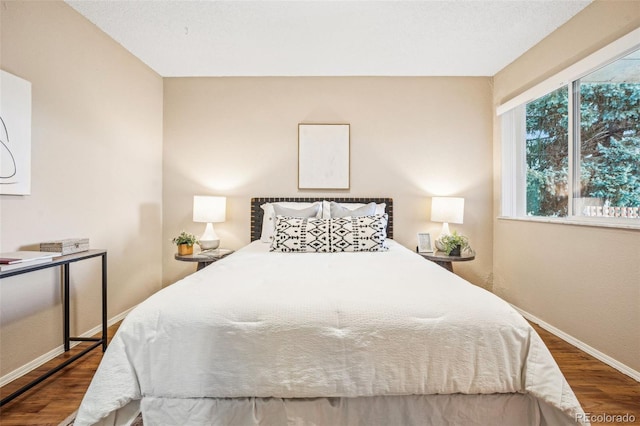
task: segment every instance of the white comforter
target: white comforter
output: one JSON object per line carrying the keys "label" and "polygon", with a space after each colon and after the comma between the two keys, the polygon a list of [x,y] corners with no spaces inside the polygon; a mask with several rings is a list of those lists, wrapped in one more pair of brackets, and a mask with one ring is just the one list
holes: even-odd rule
{"label": "white comforter", "polygon": [[79,410],[75,425],[93,424],[133,400],[149,399],[173,402],[195,398],[264,397],[300,398],[309,397],[354,397],[386,395],[527,393],[550,406],[570,425],[582,411],[574,395],[541,339],[524,319],[505,302],[391,241],[389,252],[372,253],[295,254],[268,252],[268,244],[255,242],[232,255],[160,291],[134,309],[124,321],[110,345]]}

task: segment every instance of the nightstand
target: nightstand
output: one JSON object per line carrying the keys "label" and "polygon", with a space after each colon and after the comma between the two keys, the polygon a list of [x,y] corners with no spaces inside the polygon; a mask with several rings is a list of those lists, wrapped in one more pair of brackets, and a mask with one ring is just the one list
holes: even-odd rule
{"label": "nightstand", "polygon": [[183,255],[175,254],[175,259],[180,261],[191,262],[198,262],[197,271],[198,271],[211,264],[225,257],[234,252],[234,250],[226,249],[216,249],[214,250],[209,250],[196,253],[189,255]]}
{"label": "nightstand", "polygon": [[453,262],[471,261],[471,260],[475,259],[475,252],[469,253],[464,253],[459,256],[450,256],[445,253],[440,251],[437,251],[433,253],[418,253],[424,258],[434,262],[439,265],[451,272],[453,272]]}

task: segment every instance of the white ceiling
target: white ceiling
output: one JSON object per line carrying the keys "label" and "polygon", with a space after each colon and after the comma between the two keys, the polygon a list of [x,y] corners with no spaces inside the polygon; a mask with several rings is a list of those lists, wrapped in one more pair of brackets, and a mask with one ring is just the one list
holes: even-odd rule
{"label": "white ceiling", "polygon": [[187,76],[492,76],[587,6],[592,0],[518,0],[328,1],[309,1],[117,0],[66,0],[70,5],[162,76],[168,77]]}

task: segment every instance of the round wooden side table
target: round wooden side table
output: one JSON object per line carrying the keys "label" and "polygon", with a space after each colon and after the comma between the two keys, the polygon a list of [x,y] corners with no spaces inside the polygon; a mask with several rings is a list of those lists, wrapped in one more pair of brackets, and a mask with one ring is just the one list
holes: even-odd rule
{"label": "round wooden side table", "polygon": [[467,253],[463,253],[459,256],[451,256],[441,251],[437,251],[432,253],[418,253],[424,258],[434,262],[439,265],[451,272],[453,272],[453,262],[471,261],[475,259],[475,252]]}
{"label": "round wooden side table", "polygon": [[189,262],[198,262],[197,271],[198,271],[211,264],[225,257],[234,252],[234,250],[219,248],[221,249],[209,250],[200,252],[188,255],[181,255],[177,253],[175,255],[175,259],[180,261]]}

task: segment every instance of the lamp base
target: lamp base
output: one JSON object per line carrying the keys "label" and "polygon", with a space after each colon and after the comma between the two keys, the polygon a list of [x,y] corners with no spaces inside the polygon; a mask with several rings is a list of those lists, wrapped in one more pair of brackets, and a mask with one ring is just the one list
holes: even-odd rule
{"label": "lamp base", "polygon": [[445,236],[450,235],[450,233],[449,226],[447,222],[443,222],[442,229],[438,239],[435,242],[436,249],[440,251],[444,251],[445,249],[444,245],[441,243],[441,239]]}
{"label": "lamp base", "polygon": [[220,240],[205,240],[207,241],[200,240],[199,243],[201,250],[210,250],[219,248]]}
{"label": "lamp base", "polygon": [[215,232],[211,223],[207,223],[205,231],[198,241],[199,247],[200,245],[201,250],[210,250],[215,249],[219,247],[220,241],[216,233]]}

